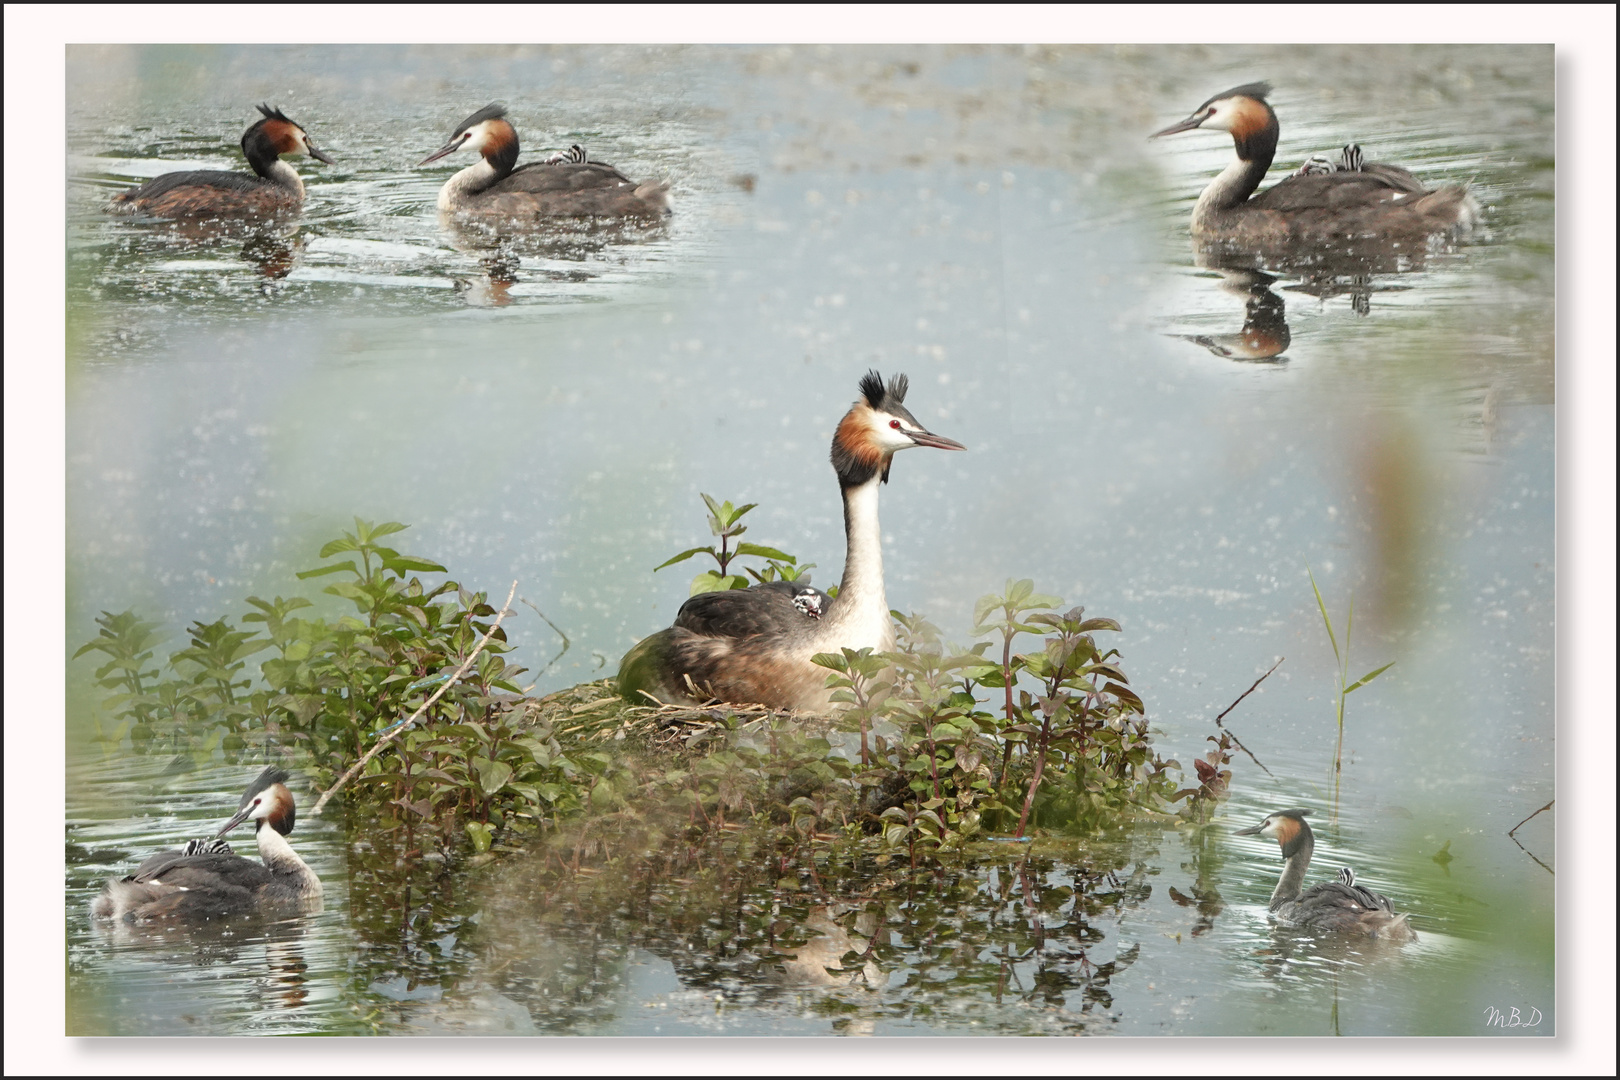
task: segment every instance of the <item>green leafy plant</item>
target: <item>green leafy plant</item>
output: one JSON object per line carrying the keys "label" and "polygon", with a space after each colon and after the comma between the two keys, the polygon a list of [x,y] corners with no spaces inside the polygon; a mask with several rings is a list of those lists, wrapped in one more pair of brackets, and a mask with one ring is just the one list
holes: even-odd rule
{"label": "green leafy plant", "polygon": [[874,654],[870,646],[858,650],[843,648],[840,654],[822,653],[814,655],[813,662],[834,672],[827,678],[827,685],[833,689],[832,701],[850,705],[845,717],[859,722],[861,735],[860,751],[862,765],[872,762],[868,736],[872,719],[888,708],[892,681],[884,677],[889,664],[884,656]]}
{"label": "green leafy plant", "polygon": [[[717,562],[717,569],[702,571],[692,579],[689,596],[707,592],[748,588],[750,577],[761,583],[776,580],[793,581],[802,578],[815,564],[798,565],[794,557],[775,548],[739,541],[734,549],[729,545],[747,530],[747,526],[739,524],[741,518],[758,505],[750,503],[735,508],[730,501],[718,503],[709,495],[701,494],[708,508],[708,523],[712,534],[720,539],[719,550],[712,545],[691,548],[676,555],[654,568],[654,572],[701,554],[707,554]],[[764,570],[745,569],[747,576],[730,573],[731,562],[740,556],[753,556],[767,559]]]}
{"label": "green leafy plant", "polygon": [[1060,602],[1058,598],[1035,593],[1033,581],[1029,579],[1014,581],[1009,578],[1003,595],[988,594],[977,601],[974,610],[974,634],[999,633],[1001,637],[1002,655],[1000,671],[983,671],[979,680],[982,685],[1001,687],[1004,691],[1005,737],[999,783],[1005,783],[1013,749],[1023,735],[1017,728],[1018,716],[1014,701],[1014,688],[1022,666],[1022,658],[1012,654],[1012,642],[1019,634],[1040,634],[1040,626],[1018,618],[1026,613],[1055,608]]}
{"label": "green leafy plant", "polygon": [[100,628],[99,635],[73,653],[75,660],[91,652],[100,652],[109,658],[93,672],[98,685],[114,693],[101,702],[102,709],[120,721],[111,732],[102,731],[98,717],[96,722],[99,738],[116,743],[129,733],[136,746],[145,746],[155,737],[157,721],[162,714],[160,700],[151,690],[160,673],[157,667],[149,668],[156,648],[164,639],[157,635],[157,624],[141,620],[131,611],[114,614],[104,611],[95,621]]}
{"label": "green leafy plant", "polygon": [[[128,612],[99,618],[100,634],[74,655],[97,651],[109,658],[96,672],[99,685],[115,692],[102,705],[119,723],[107,737],[129,736],[138,752],[159,749],[202,755],[242,752],[250,738],[293,745],[306,752],[318,778],[329,778],[359,759],[374,739],[397,726],[450,678],[489,630],[489,639],[458,683],[447,688],[417,728],[369,764],[361,786],[384,792],[407,826],[462,819],[499,828],[515,815],[538,821],[577,809],[585,795],[574,786],[589,770],[564,751],[544,725],[524,724],[515,709],[523,693],[513,680],[524,670],[505,663],[506,642],[484,594],[467,592],[452,580],[428,587],[417,574],[445,570],[432,560],[401,553],[380,541],[406,526],[356,520],[355,529],[322,546],[320,557],[337,561],[299,573],[301,580],[338,577],[323,591],[354,606],[354,613],[333,619],[313,616],[313,604],[303,597],[250,598],[239,629],[224,619],[192,625],[188,646],[168,656],[168,676],[154,663],[155,627]],[[468,832],[476,847],[490,837],[475,827]],[[248,659],[269,651],[254,671]]]}

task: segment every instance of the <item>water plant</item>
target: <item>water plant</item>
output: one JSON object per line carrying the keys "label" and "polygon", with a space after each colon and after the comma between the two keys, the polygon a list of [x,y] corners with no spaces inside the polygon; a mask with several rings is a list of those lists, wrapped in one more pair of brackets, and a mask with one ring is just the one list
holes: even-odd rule
{"label": "water plant", "polygon": [[[240,628],[223,619],[192,625],[188,647],[170,654],[164,670],[155,663],[156,628],[131,612],[101,615],[99,635],[74,655],[97,651],[110,658],[96,672],[97,683],[114,692],[101,703],[117,724],[102,737],[115,742],[127,733],[135,750],[210,755],[216,748],[242,753],[252,741],[264,750],[290,750],[307,759],[318,783],[326,783],[365,754],[368,745],[443,687],[425,729],[408,733],[395,753],[379,756],[360,786],[385,794],[407,821],[452,818],[502,822],[516,809],[537,820],[578,800],[559,783],[580,770],[541,725],[527,724],[514,710],[523,693],[513,680],[524,670],[504,662],[505,634],[491,623],[496,613],[483,593],[470,593],[451,580],[429,587],[417,575],[445,570],[433,560],[403,554],[381,541],[406,526],[356,520],[355,527],[319,549],[326,564],[298,573],[303,580],[337,577],[323,591],[354,606],[355,615],[312,617],[313,603],[304,597],[250,598]],[[490,636],[461,679],[444,686],[486,631]],[[248,658],[268,651],[254,672]]]}
{"label": "water plant", "polygon": [[1396,662],[1392,661],[1365,674],[1352,682],[1348,680],[1350,640],[1353,618],[1353,594],[1349,602],[1343,630],[1344,642],[1342,652],[1329,614],[1312,572],[1307,564],[1307,571],[1324,625],[1336,659],[1336,693],[1334,698],[1337,739],[1332,767],[1333,789],[1333,811],[1336,818],[1339,809],[1345,710],[1345,700],[1349,694],[1371,682]]}
{"label": "water plant", "polygon": [[740,556],[757,556],[767,559],[767,566],[760,571],[745,567],[746,573],[759,583],[776,580],[797,581],[816,564],[799,565],[793,556],[771,547],[739,541],[735,549],[730,548],[730,543],[747,530],[747,526],[739,524],[741,518],[758,505],[754,502],[735,507],[729,500],[718,504],[710,495],[700,493],[708,508],[708,522],[711,534],[721,539],[718,551],[713,545],[693,547],[674,556],[654,568],[654,572],[701,554],[707,554],[717,562],[717,569],[702,571],[692,579],[689,594],[747,588],[750,583],[747,577],[729,572],[732,561]]}
{"label": "water plant", "polygon": [[[102,615],[99,635],[75,654],[100,653],[107,741],[127,737],[138,752],[293,754],[328,795],[342,787],[350,809],[382,816],[381,830],[403,830],[406,850],[425,850],[416,837],[429,829],[443,851],[464,843],[476,853],[561,830],[573,838],[576,860],[607,842],[676,823],[704,834],[758,828],[811,867],[830,843],[878,844],[879,853],[901,849],[913,867],[964,849],[988,833],[1091,832],[1140,812],[1197,818],[1203,794],[1177,789],[1149,734],[1145,705],[1130,687],[1118,649],[1099,644],[1098,635],[1121,632],[1114,620],[1089,617],[1022,580],[975,604],[976,631],[992,635],[965,648],[946,643],[927,619],[897,614],[897,648],[887,653],[851,649],[817,657],[844,712],[816,722],[728,704],[685,709],[626,705],[609,679],[530,699],[516,681],[524,670],[507,662],[503,613],[452,580],[424,581],[445,567],[390,546],[405,525],[357,521],[319,551],[322,564],[299,573],[351,611],[321,614],[305,596],[248,597],[246,615],[193,624],[186,647],[158,659],[159,630],[131,612]],[[737,541],[750,509],[704,496],[716,546],[690,549],[661,565],[707,553],[716,563],[693,587],[738,588],[737,557],[763,558],[754,581],[794,580],[806,569],[784,551]]]}

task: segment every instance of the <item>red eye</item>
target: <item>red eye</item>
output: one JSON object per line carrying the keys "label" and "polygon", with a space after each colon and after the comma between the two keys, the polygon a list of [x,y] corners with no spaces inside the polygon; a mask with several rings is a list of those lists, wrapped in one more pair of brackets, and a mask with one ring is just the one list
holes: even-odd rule
{"label": "red eye", "polygon": [[891,419],[889,426],[893,429],[898,430],[902,427],[900,423],[897,419]]}

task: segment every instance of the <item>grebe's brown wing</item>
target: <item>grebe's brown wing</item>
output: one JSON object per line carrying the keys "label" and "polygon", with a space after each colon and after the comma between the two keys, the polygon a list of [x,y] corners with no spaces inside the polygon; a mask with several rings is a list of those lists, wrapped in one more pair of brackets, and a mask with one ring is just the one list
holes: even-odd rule
{"label": "grebe's brown wing", "polygon": [[776,581],[753,586],[747,589],[704,593],[689,598],[678,612],[674,625],[700,635],[715,637],[746,638],[759,635],[782,636],[801,632],[818,617],[807,614],[804,606],[795,604],[794,597],[800,593],[814,594],[816,611],[825,612],[834,601],[825,594],[798,583]]}
{"label": "grebe's brown wing", "polygon": [[1405,173],[1393,167],[1370,166],[1362,171],[1288,177],[1281,182],[1250,200],[1247,206],[1291,214],[1314,210],[1332,212],[1356,207],[1393,202],[1425,190],[1413,180],[1411,186],[1396,183],[1393,178],[1378,170],[1387,169]]}
{"label": "grebe's brown wing", "polygon": [[1377,177],[1396,190],[1414,194],[1423,194],[1429,191],[1411,172],[1401,167],[1382,163],[1364,164],[1360,170],[1362,174]]}
{"label": "grebe's brown wing", "polygon": [[1345,884],[1342,880],[1318,884],[1305,891],[1299,898],[1299,902],[1307,907],[1332,905],[1353,908],[1360,911],[1381,911],[1394,915],[1392,902],[1388,898],[1361,886]]}
{"label": "grebe's brown wing", "polygon": [[260,863],[232,854],[184,855],[176,851],[159,853],[147,859],[126,880],[139,884],[156,884],[189,889],[216,887],[224,885],[252,889],[272,880],[271,872]]}
{"label": "grebe's brown wing", "polygon": [[1382,910],[1392,915],[1394,914],[1393,903],[1388,897],[1358,885],[1347,886],[1355,895],[1359,903],[1370,910]]}
{"label": "grebe's brown wing", "polygon": [[156,198],[181,188],[190,187],[239,192],[256,191],[265,186],[266,181],[252,173],[211,170],[197,170],[163,174],[129,191],[114,197],[118,201],[143,200]]}
{"label": "grebe's brown wing", "polygon": [[537,194],[559,194],[589,192],[624,187],[635,188],[635,183],[612,166],[595,162],[579,164],[567,163],[547,164],[536,162],[517,169],[487,190],[491,192],[523,192]]}

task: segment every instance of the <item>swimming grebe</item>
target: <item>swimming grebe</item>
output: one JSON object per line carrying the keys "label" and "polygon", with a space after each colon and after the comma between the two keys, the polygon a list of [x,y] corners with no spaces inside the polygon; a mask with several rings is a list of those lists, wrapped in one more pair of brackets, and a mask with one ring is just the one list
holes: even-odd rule
{"label": "swimming grebe", "polygon": [[1235,835],[1261,835],[1278,841],[1286,864],[1272,896],[1269,909],[1281,922],[1313,929],[1324,929],[1397,941],[1415,940],[1417,935],[1408,924],[1408,914],[1397,915],[1389,898],[1355,884],[1354,870],[1342,868],[1336,880],[1315,885],[1301,893],[1301,888],[1314,848],[1314,835],[1304,819],[1309,810],[1285,810],[1268,815],[1258,825],[1237,831]]}
{"label": "swimming grebe", "polygon": [[1275,113],[1265,99],[1271,91],[1269,84],[1254,83],[1232,89],[1207,100],[1187,119],[1153,134],[1152,139],[1202,127],[1231,133],[1237,157],[1201,194],[1193,210],[1192,235],[1201,239],[1270,244],[1349,238],[1412,238],[1453,229],[1470,229],[1479,210],[1463,184],[1448,184],[1430,191],[1403,167],[1362,162],[1358,147],[1353,158],[1358,167],[1294,173],[1260,195],[1254,195],[1275,156],[1279,129]]}
{"label": "swimming grebe", "polygon": [[517,219],[552,216],[662,217],[670,212],[669,181],[649,181],[638,184],[605,163],[585,160],[584,150],[577,146],[540,162],[514,168],[519,154],[518,136],[500,103],[493,103],[469,116],[453,133],[448,143],[418,164],[425,165],[463,148],[480,153],[481,160],[453,175],[443,186],[436,201],[440,211],[494,214]]}
{"label": "swimming grebe", "polygon": [[[97,918],[143,922],[166,919],[201,921],[251,914],[269,907],[312,907],[320,904],[322,883],[284,840],[295,824],[295,801],[285,784],[289,773],[271,766],[258,776],[244,793],[237,812],[210,840],[190,841],[182,851],[161,852],[146,859],[132,875],[108,880],[92,909]],[[241,823],[253,819],[261,863],[235,855],[221,837]]]}
{"label": "swimming grebe", "polygon": [[263,118],[246,130],[241,140],[242,150],[255,175],[217,170],[186,171],[163,174],[132,190],[115,196],[110,208],[122,212],[137,212],[164,218],[269,214],[296,210],[304,201],[305,187],[297,172],[279,156],[305,154],[330,165],[334,161],[314,145],[306,132],[277,109],[262,104],[257,107]]}
{"label": "swimming grebe", "polygon": [[898,374],[887,384],[872,370],[860,381],[861,396],[838,424],[830,454],[842,493],[847,544],[846,563],[836,599],[798,582],[771,582],[746,589],[703,593],[689,598],[680,608],[674,625],[639,642],[622,660],[618,677],[619,691],[628,701],[647,704],[643,691],[662,702],[692,702],[688,678],[699,692],[727,702],[759,704],[775,708],[826,713],[833,703],[825,682],[830,671],[811,662],[814,654],[867,647],[880,652],[894,648],[895,632],[884,589],[878,507],[880,485],[888,480],[893,453],[917,446],[963,451],[961,443],[927,432],[903,405],[909,380]]}

